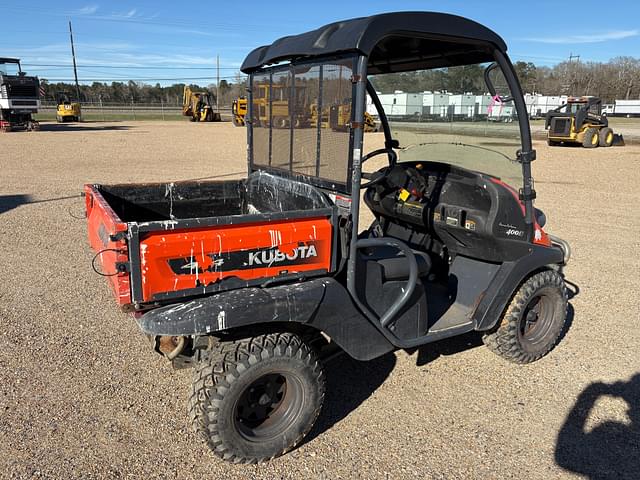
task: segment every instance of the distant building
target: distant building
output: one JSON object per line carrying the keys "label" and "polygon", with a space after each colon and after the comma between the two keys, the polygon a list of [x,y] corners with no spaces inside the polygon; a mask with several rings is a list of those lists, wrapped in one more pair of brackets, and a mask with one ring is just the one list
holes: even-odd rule
{"label": "distant building", "polygon": [[382,105],[387,116],[392,117],[403,117],[421,115],[423,110],[423,93],[407,93],[398,90],[391,94],[380,94],[379,97]]}
{"label": "distant building", "polygon": [[448,115],[449,105],[450,101],[449,100],[450,94],[446,92],[437,92],[425,91],[423,94],[422,115],[427,118],[438,119],[446,118]]}

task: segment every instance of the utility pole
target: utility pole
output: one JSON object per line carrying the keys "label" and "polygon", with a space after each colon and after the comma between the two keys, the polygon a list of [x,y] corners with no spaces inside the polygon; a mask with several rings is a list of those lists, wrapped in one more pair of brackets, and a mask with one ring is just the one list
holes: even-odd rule
{"label": "utility pole", "polygon": [[69,27],[71,46],[72,55],[73,63],[74,74],[76,90],[77,102],[80,102],[80,91],[79,87],[77,71],[73,37],[71,21],[69,21]]}
{"label": "utility pole", "polygon": [[220,111],[219,107],[220,89],[220,71],[219,60],[219,56],[218,54],[216,59],[217,67],[217,80],[216,101],[216,111],[218,112]]}

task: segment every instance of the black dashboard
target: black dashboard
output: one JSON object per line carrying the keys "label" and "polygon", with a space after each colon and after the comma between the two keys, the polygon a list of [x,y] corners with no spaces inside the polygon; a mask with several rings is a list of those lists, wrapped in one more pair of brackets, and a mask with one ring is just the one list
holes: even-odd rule
{"label": "black dashboard", "polygon": [[384,177],[366,190],[364,198],[366,203],[376,216],[385,234],[399,238],[414,246],[440,253],[444,250],[451,255],[460,254],[489,261],[502,261],[509,258],[509,252],[515,249],[520,252],[529,235],[525,222],[523,208],[515,191],[494,177],[447,164],[434,162],[405,162],[380,170]]}

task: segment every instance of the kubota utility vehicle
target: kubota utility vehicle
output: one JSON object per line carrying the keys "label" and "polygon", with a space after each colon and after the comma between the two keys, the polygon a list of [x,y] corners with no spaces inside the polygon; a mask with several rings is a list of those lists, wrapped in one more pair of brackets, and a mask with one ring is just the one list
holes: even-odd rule
{"label": "kubota utility vehicle", "polygon": [[[569,260],[569,245],[543,231],[544,215],[533,206],[532,149],[526,106],[503,40],[485,27],[465,18],[439,13],[407,12],[377,15],[332,24],[255,49],[241,65],[249,77],[248,116],[248,178],[241,180],[85,186],[90,245],[97,251],[93,266],[108,276],[120,306],[135,315],[140,328],[175,366],[193,366],[194,374],[188,413],[195,429],[216,455],[233,462],[259,462],[281,455],[300,443],[319,415],[325,392],[324,360],[338,351],[360,360],[370,360],[397,349],[408,349],[471,331],[481,331],[489,348],[510,361],[527,364],[547,354],[557,342],[565,323],[567,299],[561,267]],[[437,124],[390,126],[371,81],[377,76],[412,71],[439,78],[451,76],[451,85],[461,85],[461,70],[475,89],[488,91],[517,112],[517,123]],[[352,99],[352,121],[345,131],[294,121],[299,110],[297,88],[304,88],[320,108],[343,102],[348,91]],[[287,85],[289,122],[272,122],[254,107],[264,100],[254,93]],[[363,126],[367,92],[378,109],[385,145],[364,155]],[[364,189],[364,202],[376,218],[370,226],[360,224],[361,193]]]}

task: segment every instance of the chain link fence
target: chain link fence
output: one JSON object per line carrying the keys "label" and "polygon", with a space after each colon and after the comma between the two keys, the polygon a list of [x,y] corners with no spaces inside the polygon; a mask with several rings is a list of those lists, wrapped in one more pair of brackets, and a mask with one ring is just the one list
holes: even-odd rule
{"label": "chain link fence", "polygon": [[[81,102],[82,115],[81,117],[83,121],[160,120],[170,121],[186,119],[182,114],[182,106],[174,103],[139,103],[135,102],[125,103],[99,102]],[[52,121],[56,119],[56,112],[57,106],[55,102],[49,101],[42,101],[36,118],[41,121]],[[230,121],[231,117],[231,106],[221,106],[220,111],[223,121]]]}

